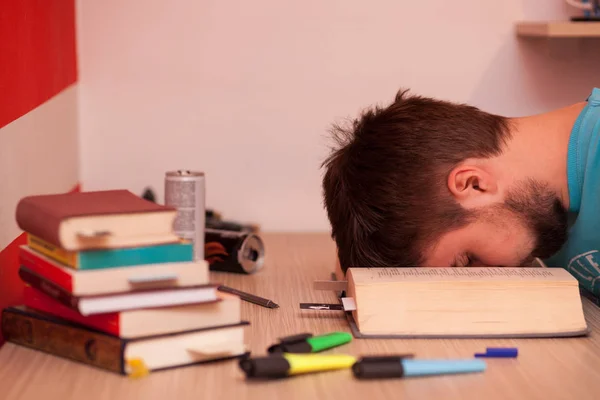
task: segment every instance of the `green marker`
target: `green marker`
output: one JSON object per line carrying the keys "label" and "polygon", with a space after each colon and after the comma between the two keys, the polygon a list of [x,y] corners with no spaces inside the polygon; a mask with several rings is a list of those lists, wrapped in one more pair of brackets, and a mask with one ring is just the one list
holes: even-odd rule
{"label": "green marker", "polygon": [[318,336],[307,333],[281,338],[280,343],[273,345],[268,348],[268,353],[314,353],[319,352],[345,344],[352,340],[352,335],[345,332],[335,332]]}

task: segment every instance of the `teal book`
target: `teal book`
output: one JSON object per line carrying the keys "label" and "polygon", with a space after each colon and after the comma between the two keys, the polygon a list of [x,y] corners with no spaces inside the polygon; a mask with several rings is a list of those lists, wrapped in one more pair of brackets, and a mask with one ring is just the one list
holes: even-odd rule
{"label": "teal book", "polygon": [[129,266],[193,261],[193,247],[191,243],[186,241],[157,245],[123,248],[77,251],[67,251],[28,233],[27,238],[27,244],[29,248],[51,259],[69,267],[79,270],[91,270],[124,267]]}

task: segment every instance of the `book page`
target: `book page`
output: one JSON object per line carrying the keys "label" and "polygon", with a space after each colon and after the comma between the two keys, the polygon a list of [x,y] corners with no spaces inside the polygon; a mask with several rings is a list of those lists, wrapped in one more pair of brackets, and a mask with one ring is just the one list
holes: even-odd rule
{"label": "book page", "polygon": [[402,282],[443,281],[470,282],[483,281],[533,281],[537,282],[563,280],[576,282],[575,278],[567,271],[561,268],[491,267],[440,268],[413,267],[401,268],[353,268],[349,269],[356,284],[367,283]]}

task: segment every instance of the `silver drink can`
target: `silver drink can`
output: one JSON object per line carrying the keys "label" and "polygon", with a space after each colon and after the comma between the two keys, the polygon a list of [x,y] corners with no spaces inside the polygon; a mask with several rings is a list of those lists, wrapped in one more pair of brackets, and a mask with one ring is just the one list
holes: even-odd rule
{"label": "silver drink can", "polygon": [[204,260],[205,213],[206,212],[205,201],[205,177],[203,172],[184,170],[166,172],[165,179],[165,205],[173,207],[177,210],[177,214],[174,224],[174,233],[184,240],[190,240],[193,244],[193,248],[194,260]]}

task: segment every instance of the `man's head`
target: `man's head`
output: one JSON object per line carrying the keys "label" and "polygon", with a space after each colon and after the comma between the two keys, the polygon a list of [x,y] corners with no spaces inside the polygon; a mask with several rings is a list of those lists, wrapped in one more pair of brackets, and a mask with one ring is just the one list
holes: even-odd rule
{"label": "man's head", "polygon": [[391,105],[367,110],[348,129],[336,125],[333,130],[338,146],[323,164],[326,170],[323,180],[324,202],[337,246],[342,267],[435,266],[464,266],[479,263],[487,265],[523,265],[536,257],[546,258],[558,250],[566,240],[566,213],[556,194],[543,182],[531,178],[521,171],[514,177],[515,167],[501,161],[513,138],[514,128],[510,119],[484,112],[472,106],[409,95],[402,90]]}

